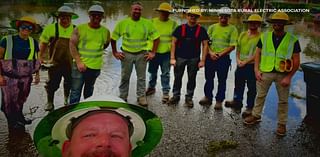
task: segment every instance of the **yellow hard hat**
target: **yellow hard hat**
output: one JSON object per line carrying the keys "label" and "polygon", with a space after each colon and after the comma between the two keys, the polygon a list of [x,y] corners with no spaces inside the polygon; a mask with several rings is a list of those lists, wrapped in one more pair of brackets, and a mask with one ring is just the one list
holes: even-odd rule
{"label": "yellow hard hat", "polygon": [[189,14],[193,14],[196,15],[201,16],[201,10],[199,6],[192,6],[188,9],[187,13]]}
{"label": "yellow hard hat", "polygon": [[289,16],[284,12],[278,12],[274,13],[271,17],[271,20],[284,20],[289,21]]}
{"label": "yellow hard hat", "polygon": [[162,3],[161,3],[157,9],[154,10],[159,11],[163,11],[171,13],[173,13],[173,9],[171,5],[168,3],[164,2]]}
{"label": "yellow hard hat", "polygon": [[247,22],[262,22],[262,17],[260,15],[256,14],[253,14],[249,16],[247,20]]}
{"label": "yellow hard hat", "polygon": [[33,18],[29,16],[24,16],[22,17],[18,20],[16,21],[21,21],[28,22],[35,25],[36,24],[36,20]]}
{"label": "yellow hard hat", "polygon": [[282,21],[281,20],[285,22],[285,24],[290,25],[288,24],[293,24],[289,22],[289,16],[284,12],[277,12],[273,14],[272,14],[270,19],[267,20],[267,22],[272,23],[274,23],[274,21],[280,21],[278,20]]}
{"label": "yellow hard hat", "polygon": [[15,24],[16,28],[20,28],[18,27],[20,26],[22,22],[27,22],[33,25],[34,30],[36,25],[37,24],[35,19],[29,16],[22,16],[24,17],[19,18],[21,19],[15,20]]}

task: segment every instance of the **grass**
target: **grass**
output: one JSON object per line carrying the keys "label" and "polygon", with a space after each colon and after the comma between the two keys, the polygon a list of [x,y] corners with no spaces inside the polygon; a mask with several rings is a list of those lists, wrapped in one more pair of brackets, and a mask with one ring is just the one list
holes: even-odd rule
{"label": "grass", "polygon": [[208,146],[207,151],[209,155],[213,157],[217,155],[215,154],[218,153],[218,152],[230,149],[234,149],[239,145],[238,142],[230,140],[225,140],[221,141],[210,141],[208,144]]}

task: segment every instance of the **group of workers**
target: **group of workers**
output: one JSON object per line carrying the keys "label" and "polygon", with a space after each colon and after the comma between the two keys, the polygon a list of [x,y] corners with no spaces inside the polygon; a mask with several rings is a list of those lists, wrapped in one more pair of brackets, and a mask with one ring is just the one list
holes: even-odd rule
{"label": "group of workers", "polygon": [[[32,74],[36,73],[34,82],[39,83],[39,63],[44,63],[48,51],[49,60],[52,65],[48,71],[48,80],[46,85],[47,99],[45,110],[50,111],[54,110],[54,93],[58,89],[63,76],[64,82],[64,104],[74,104],[80,101],[82,90],[84,99],[92,96],[95,82],[100,73],[103,63],[103,51],[111,43],[113,56],[121,62],[121,79],[119,89],[121,99],[127,101],[131,73],[134,65],[136,71],[137,79],[137,101],[140,106],[148,106],[147,96],[155,93],[159,66],[161,70],[162,102],[171,105],[178,104],[181,96],[182,77],[187,66],[188,80],[186,89],[185,102],[186,106],[190,107],[194,106],[193,98],[196,85],[196,76],[199,68],[205,67],[205,75],[204,96],[198,104],[205,105],[211,105],[213,101],[214,78],[217,73],[218,87],[214,108],[221,111],[226,91],[226,82],[231,61],[229,54],[236,49],[236,56],[237,68],[235,74],[235,80],[234,97],[232,101],[226,101],[225,106],[241,111],[245,84],[248,88],[246,109],[243,113],[245,124],[255,124],[261,120],[261,115],[267,93],[271,84],[275,82],[279,97],[278,110],[278,127],[276,133],[285,136],[288,113],[288,98],[291,79],[298,68],[300,61],[299,54],[301,50],[298,40],[295,36],[283,29],[285,25],[290,24],[288,15],[283,12],[276,12],[267,21],[272,24],[273,31],[261,33],[260,29],[263,19],[257,14],[253,14],[243,22],[248,24],[248,30],[239,34],[236,27],[228,22],[232,14],[226,6],[218,12],[219,22],[210,26],[207,30],[198,24],[201,14],[199,6],[192,6],[186,13],[187,23],[179,25],[168,16],[174,12],[169,3],[161,3],[157,9],[159,16],[150,20],[141,17],[143,7],[141,3],[135,1],[131,6],[131,15],[117,23],[112,33],[100,23],[104,16],[105,10],[99,5],[92,5],[88,10],[90,22],[74,26],[71,21],[72,17],[77,15],[69,6],[63,6],[58,9],[58,22],[45,27],[40,39],[39,49],[37,41],[30,37],[30,33],[35,29],[36,21],[30,17],[24,17],[16,21],[16,26],[19,31],[18,35],[7,36],[1,40],[0,47],[1,68],[0,83],[3,95],[2,109],[8,120],[9,127],[23,127],[32,121],[25,119],[22,113],[22,107],[29,94],[32,80]],[[170,65],[174,65],[174,80],[172,92],[173,96],[169,97],[170,85]],[[150,78],[146,89],[146,73],[147,63],[149,63],[148,70]],[[122,37],[121,49],[117,49],[116,42]],[[36,57],[39,50],[39,58]]]}

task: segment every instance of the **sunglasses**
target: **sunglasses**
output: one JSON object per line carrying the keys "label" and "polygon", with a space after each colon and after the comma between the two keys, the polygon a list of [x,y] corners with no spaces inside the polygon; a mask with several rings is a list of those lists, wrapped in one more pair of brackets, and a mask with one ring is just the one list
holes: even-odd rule
{"label": "sunglasses", "polygon": [[21,25],[20,28],[22,29],[26,29],[30,31],[33,30],[33,26],[31,25]]}

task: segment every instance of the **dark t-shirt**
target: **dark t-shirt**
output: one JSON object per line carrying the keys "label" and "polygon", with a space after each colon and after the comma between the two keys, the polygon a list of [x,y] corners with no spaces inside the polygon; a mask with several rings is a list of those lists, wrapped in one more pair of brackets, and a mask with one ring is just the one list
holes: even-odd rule
{"label": "dark t-shirt", "polygon": [[[277,49],[285,35],[286,35],[286,32],[283,36],[277,37],[273,32],[272,37],[272,38],[275,50],[277,50]],[[298,39],[294,44],[293,54],[294,53],[300,53],[301,51],[300,45]],[[262,45],[261,38],[257,44],[257,47],[261,49],[262,49]]]}
{"label": "dark t-shirt", "polygon": [[196,31],[198,26],[191,27],[187,24],[185,24],[186,26],[186,35],[183,39],[181,33],[182,29],[182,25],[178,26],[175,30],[172,35],[178,40],[178,44],[176,45],[176,49],[175,51],[176,55],[174,56],[181,58],[187,59],[198,58],[200,57],[201,46],[201,42],[205,40],[209,40],[209,38],[207,32],[205,28],[201,26],[199,35],[197,39],[195,37]]}
{"label": "dark t-shirt", "polygon": [[[25,40],[19,37],[19,35],[14,35],[12,39],[13,43],[12,56],[14,59],[27,59],[29,55],[30,51],[30,49],[29,40]],[[7,42],[6,38],[3,38],[0,43],[0,47],[6,49],[6,46]],[[34,42],[35,52],[39,52],[38,42],[35,39]]]}

